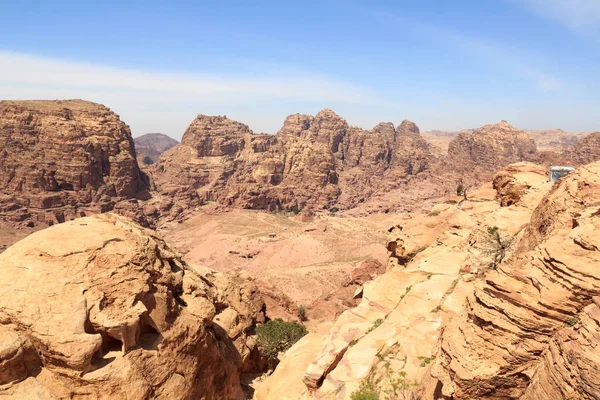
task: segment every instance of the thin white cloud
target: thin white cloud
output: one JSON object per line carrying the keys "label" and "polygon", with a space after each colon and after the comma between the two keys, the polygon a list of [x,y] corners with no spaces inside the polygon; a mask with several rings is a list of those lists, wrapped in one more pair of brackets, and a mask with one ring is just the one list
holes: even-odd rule
{"label": "thin white cloud", "polygon": [[182,101],[190,98],[197,101],[225,102],[229,103],[249,98],[261,98],[328,101],[354,103],[369,103],[378,100],[374,92],[365,88],[328,78],[306,74],[302,75],[284,76],[273,73],[263,76],[238,77],[234,76],[205,76],[201,75],[152,72],[119,68],[59,60],[24,54],[0,51],[0,84],[23,88],[23,92],[28,92],[28,88],[34,87],[41,92],[60,93],[68,90],[124,92],[128,95],[138,95],[144,97],[153,95],[172,96]]}
{"label": "thin white cloud", "polygon": [[276,132],[281,126],[285,117],[293,112],[316,112],[323,107],[353,107],[374,106],[401,109],[403,105],[382,98],[372,90],[332,78],[295,71],[266,70],[263,75],[235,76],[231,75],[213,76],[186,73],[154,72],[82,63],[0,50],[0,100],[51,99],[69,99],[78,98],[105,104],[121,115],[122,119],[131,125],[134,135],[158,131],[179,138],[197,113],[226,115],[246,123],[250,120],[259,121],[250,127],[256,131]]}
{"label": "thin white cloud", "polygon": [[394,25],[400,30],[407,30],[442,44],[484,64],[488,64],[493,68],[498,68],[506,70],[514,75],[530,81],[543,91],[557,90],[564,86],[562,79],[546,71],[540,65],[544,62],[534,62],[534,56],[513,46],[508,47],[473,35],[469,35],[431,23],[417,20],[393,13],[374,9],[370,6],[365,6],[354,1],[350,0],[343,3],[358,8],[366,15],[371,15]]}
{"label": "thin white cloud", "polygon": [[515,0],[540,17],[552,20],[564,26],[569,29],[584,35],[593,37],[600,38],[600,0]]}

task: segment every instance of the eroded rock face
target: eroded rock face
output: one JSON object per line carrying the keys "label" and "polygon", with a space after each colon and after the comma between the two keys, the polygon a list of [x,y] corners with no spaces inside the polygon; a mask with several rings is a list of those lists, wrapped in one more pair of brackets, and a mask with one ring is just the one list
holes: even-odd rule
{"label": "eroded rock face", "polygon": [[600,277],[597,266],[600,261],[600,237],[597,233],[600,226],[600,162],[581,167],[557,184],[543,199],[535,210],[515,256],[496,270],[487,272],[485,279],[468,299],[464,319],[446,330],[442,344],[438,368],[433,374],[442,381],[442,393],[454,399],[488,398],[493,399],[513,399],[596,398],[600,392],[595,347],[599,332],[595,299],[600,289]]}
{"label": "eroded rock face", "polygon": [[119,201],[146,195],[147,185],[138,167],[134,146],[129,127],[119,120],[118,116],[104,106],[80,100],[62,101],[0,101],[0,191],[4,200],[0,212],[0,218],[15,225],[49,225],[85,215],[112,210]]}
{"label": "eroded rock face", "polygon": [[535,141],[523,131],[512,126],[504,120],[498,124],[485,126],[471,132],[462,132],[449,143],[447,161],[456,171],[477,174],[487,180],[502,167],[512,163],[533,160],[537,153]]}
{"label": "eroded rock face", "polygon": [[533,187],[538,187],[544,184],[548,179],[547,169],[542,166],[536,164],[525,162],[509,165],[498,172],[494,177],[492,183],[494,188],[498,194],[498,198],[502,206],[508,206],[519,203],[524,195],[528,193]]}
{"label": "eroded rock face", "polygon": [[[241,286],[225,282],[209,273],[192,270],[151,231],[142,228],[117,215],[103,214],[60,224],[33,234],[14,245],[0,255],[0,342],[0,394],[17,397],[26,392],[33,398],[52,399],[59,398],[130,399],[167,398],[234,399],[242,397],[238,374],[256,346],[247,332],[251,331],[263,308],[249,282]],[[228,324],[223,323],[223,315],[229,315]]]}
{"label": "eroded rock face", "polygon": [[[390,264],[387,273],[364,285],[362,302],[354,309],[346,311],[335,322],[328,335],[320,339],[323,343],[306,343],[291,348],[273,376],[259,385],[257,399],[274,399],[287,388],[289,399],[349,399],[365,379],[371,379],[384,394],[396,390],[394,398],[451,399],[595,399],[600,393],[598,341],[600,337],[599,306],[600,275],[596,269],[600,259],[600,162],[583,166],[554,185],[546,181],[543,169],[528,163],[518,163],[507,167],[498,174],[496,190],[486,186],[472,192],[470,199],[457,204],[438,204],[427,216],[409,215],[390,229]],[[497,227],[503,237],[519,241],[495,270],[489,263],[490,255],[486,242],[488,227]],[[300,379],[306,387],[297,386]]]}
{"label": "eroded rock face", "polygon": [[159,133],[150,133],[134,138],[134,140],[138,162],[142,166],[152,164],[158,161],[161,154],[175,146],[180,142],[166,135]]}
{"label": "eroded rock face", "polygon": [[426,172],[433,157],[426,141],[421,138],[416,124],[406,121],[396,129],[389,123],[379,124],[371,132],[349,126],[346,121],[326,108],[314,116],[297,114],[289,116],[277,135],[253,134],[247,126],[223,117],[198,116],[188,129],[180,145],[165,153],[152,171],[155,183],[161,192],[196,192],[201,200],[215,200],[225,207],[296,210],[307,208],[321,209],[333,206],[352,207],[368,198],[373,193],[402,185],[408,177]]}
{"label": "eroded rock face", "polygon": [[581,138],[567,150],[563,154],[570,164],[577,166],[593,162],[600,161],[600,132],[594,132]]}

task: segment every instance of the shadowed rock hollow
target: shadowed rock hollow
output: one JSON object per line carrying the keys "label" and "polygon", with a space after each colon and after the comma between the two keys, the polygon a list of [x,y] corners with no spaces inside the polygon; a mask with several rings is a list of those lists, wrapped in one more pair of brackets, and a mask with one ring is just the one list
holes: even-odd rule
{"label": "shadowed rock hollow", "polygon": [[264,308],[251,281],[244,277],[230,281],[210,271],[193,271],[153,233],[113,214],[105,214],[64,223],[33,234],[14,245],[0,255],[0,374],[0,396],[39,399],[78,398],[111,399],[119,398],[136,399],[160,398],[243,399],[238,375],[244,370],[256,371],[256,342],[249,334]]}

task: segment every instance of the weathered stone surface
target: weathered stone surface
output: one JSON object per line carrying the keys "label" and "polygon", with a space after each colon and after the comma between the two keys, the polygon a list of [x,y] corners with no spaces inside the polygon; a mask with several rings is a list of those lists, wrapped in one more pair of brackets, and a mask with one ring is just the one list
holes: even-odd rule
{"label": "weathered stone surface", "polygon": [[510,125],[505,120],[498,124],[485,126],[471,132],[463,132],[450,142],[448,150],[448,163],[460,173],[468,172],[480,175],[488,180],[499,169],[509,164],[533,159],[537,152],[535,143],[525,132]]}
{"label": "weathered stone surface", "polygon": [[[33,234],[12,246],[0,256],[0,268],[3,278],[0,283],[0,395],[18,398],[24,393],[41,393],[38,398],[92,398],[97,399],[198,398],[205,399],[242,398],[238,373],[248,366],[256,346],[250,334],[263,308],[250,281],[242,277],[233,282],[207,271],[193,271],[153,233],[113,214],[105,214],[64,223]],[[235,315],[225,324],[220,316]]]}
{"label": "weathered stone surface", "polygon": [[112,210],[119,201],[147,195],[147,185],[138,167],[133,141],[128,126],[119,120],[118,116],[104,106],[80,100],[62,101],[0,101],[0,191],[13,199],[0,210],[0,219],[13,225],[49,225],[82,216]]}
{"label": "weathered stone surface", "polygon": [[150,133],[134,138],[135,145],[138,162],[138,164],[142,166],[152,164],[158,161],[161,154],[180,143],[178,141],[166,135],[159,133]]}
{"label": "weathered stone surface", "polygon": [[[576,355],[592,343],[597,332],[597,324],[589,318],[595,313],[594,300],[600,289],[600,276],[596,267],[600,261],[599,242],[600,162],[581,167],[555,185],[537,207],[514,256],[496,270],[488,272],[476,291],[468,297],[466,312],[462,321],[448,328],[445,332],[435,376],[443,383],[442,393],[455,399],[487,398],[492,399],[522,398],[553,399],[559,394],[565,394],[565,398],[593,398],[598,392],[597,365],[590,370],[586,366],[598,356],[592,351],[578,362]],[[583,375],[577,379],[572,372],[579,368]],[[575,332],[564,327],[569,325],[575,325]],[[581,321],[581,329],[575,324]]]}
{"label": "weathered stone surface", "polygon": [[[345,312],[338,318],[320,346],[293,346],[273,375],[258,386],[259,399],[276,399],[273,394],[282,392],[286,387],[295,388],[286,395],[291,399],[349,399],[364,379],[372,379],[383,392],[391,390],[402,372],[405,383],[417,383],[390,397],[415,396],[425,399],[436,398],[437,380],[431,376],[430,369],[439,355],[439,344],[446,330],[462,317],[467,299],[490,262],[490,255],[483,252],[480,247],[488,226],[498,226],[503,235],[519,235],[533,211],[530,201],[538,201],[551,186],[543,180],[531,179],[529,187],[523,189],[520,201],[504,208],[495,199],[496,192],[491,186],[472,191],[469,199],[458,205],[456,201],[435,206],[428,215],[407,214],[389,229],[391,236],[388,246],[390,258],[387,272],[364,285],[361,304]],[[518,164],[509,168],[517,182],[529,182],[529,178],[537,178],[536,167],[530,164]],[[305,364],[311,353],[313,358],[301,376],[298,366]],[[296,389],[297,383],[301,378],[307,387]]]}
{"label": "weathered stone surface", "polygon": [[579,140],[563,153],[565,157],[572,166],[577,166],[598,161],[600,161],[600,132],[594,132],[580,138]]}
{"label": "weathered stone surface", "polygon": [[[508,206],[519,203],[524,195],[530,194],[533,187],[544,187],[548,179],[547,169],[542,166],[536,164],[525,162],[510,165],[502,169],[494,176],[492,184],[497,193],[502,206]],[[524,199],[523,204],[534,206],[538,203],[529,199]]]}
{"label": "weathered stone surface", "polygon": [[223,117],[198,116],[188,129],[180,145],[165,153],[152,171],[155,183],[161,192],[194,190],[202,200],[215,200],[225,207],[296,210],[305,209],[326,209],[335,205],[346,208],[356,206],[377,191],[384,191],[406,183],[406,178],[426,172],[434,159],[425,140],[421,138],[416,124],[405,121],[396,130],[391,123],[378,124],[371,132],[349,126],[346,121],[330,110],[324,109],[315,116],[297,114],[289,116],[277,135],[253,134],[247,126]]}

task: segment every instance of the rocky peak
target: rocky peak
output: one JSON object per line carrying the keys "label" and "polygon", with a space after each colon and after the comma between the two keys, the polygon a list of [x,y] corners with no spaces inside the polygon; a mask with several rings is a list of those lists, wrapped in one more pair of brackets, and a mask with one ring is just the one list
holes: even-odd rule
{"label": "rocky peak", "polygon": [[405,120],[396,128],[397,135],[420,135],[420,131],[418,127],[414,122],[406,120]]}
{"label": "rocky peak", "polygon": [[382,122],[373,127],[372,130],[369,132],[374,133],[388,137],[395,138],[396,132],[394,125],[390,122]]}
{"label": "rocky peak", "polygon": [[157,161],[161,154],[175,146],[179,143],[177,140],[173,139],[166,135],[159,133],[150,133],[134,138],[134,141],[138,158],[138,163],[145,164],[151,164]]}
{"label": "rocky peak", "polygon": [[182,138],[182,143],[192,147],[198,152],[199,156],[216,156],[233,155],[243,149],[245,141],[243,136],[253,134],[248,126],[227,118],[226,116],[210,116],[199,114],[187,129]]}
{"label": "rocky peak", "polygon": [[470,132],[468,131],[462,132],[449,143],[447,163],[452,165],[457,170],[477,173],[481,172],[488,180],[499,168],[512,163],[530,160],[536,156],[537,150],[534,140],[523,131],[512,126],[504,120],[498,124],[488,125]]}
{"label": "rocky peak", "polygon": [[284,122],[283,126],[278,133],[278,136],[284,137],[285,136],[300,136],[302,132],[308,130],[310,127],[314,118],[310,115],[302,114],[294,114],[287,117]]}

